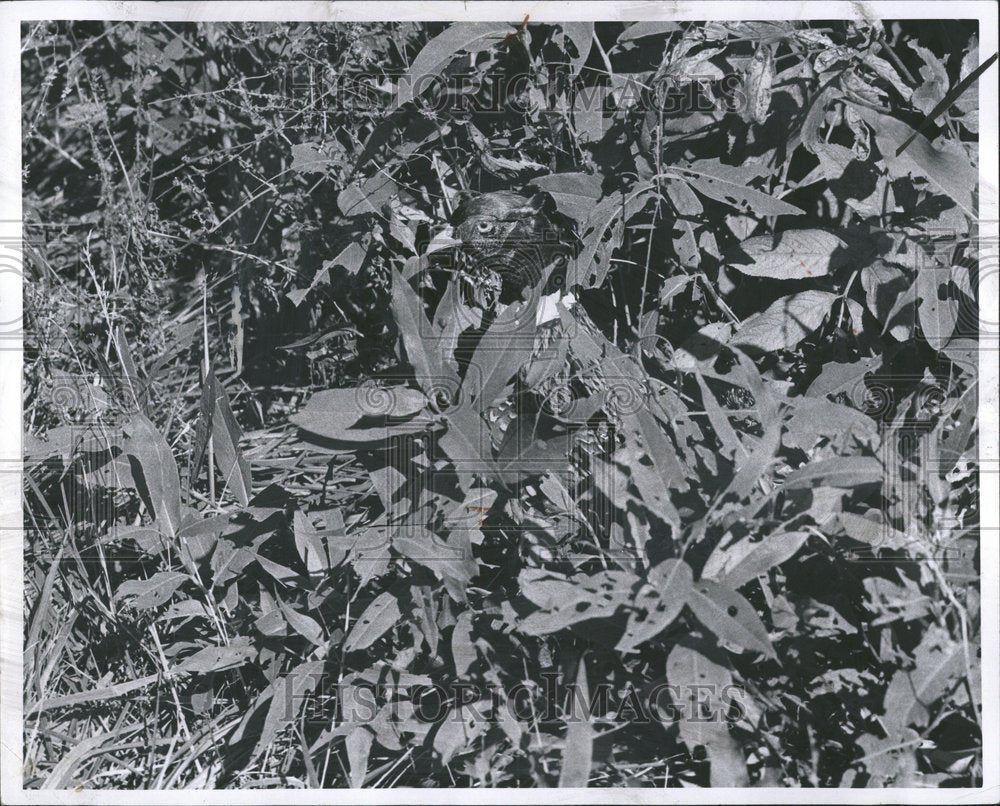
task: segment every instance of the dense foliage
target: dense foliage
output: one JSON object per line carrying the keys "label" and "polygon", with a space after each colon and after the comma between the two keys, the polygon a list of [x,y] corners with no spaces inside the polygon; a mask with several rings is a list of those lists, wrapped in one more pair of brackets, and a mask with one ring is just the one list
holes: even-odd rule
{"label": "dense foliage", "polygon": [[[968,91],[899,152],[926,116],[977,63],[975,26],[954,22],[525,24],[235,24],[27,23],[22,54],[25,243],[25,785],[46,787],[629,786],[967,786],[980,782],[977,418],[976,87]],[[468,362],[455,361],[458,271],[448,221],[461,191],[542,192],[570,241],[566,283],[595,327],[577,328],[569,307],[555,306],[563,328],[551,367],[572,353],[602,384],[559,389],[574,413],[483,439],[495,403],[551,379],[545,354],[530,372],[538,300],[514,302],[487,322]],[[596,449],[580,450],[598,419],[614,433]]]}

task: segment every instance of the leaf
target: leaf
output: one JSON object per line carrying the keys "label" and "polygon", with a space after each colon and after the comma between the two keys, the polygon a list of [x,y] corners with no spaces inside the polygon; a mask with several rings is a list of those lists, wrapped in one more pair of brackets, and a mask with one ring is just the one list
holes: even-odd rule
{"label": "leaf", "polygon": [[628,603],[631,598],[631,583],[636,579],[633,574],[626,572],[604,572],[592,576],[580,575],[568,579],[555,576],[543,571],[533,572],[525,571],[518,577],[523,595],[545,609],[530,614],[519,622],[519,628],[527,634],[542,635],[549,634],[586,620],[613,616],[619,607]]}
{"label": "leaf", "polygon": [[397,270],[392,270],[392,303],[393,311],[406,352],[406,357],[415,370],[417,382],[426,393],[431,394],[434,389],[440,388],[444,379],[454,379],[454,373],[445,369],[435,346],[429,338],[433,331],[424,313],[422,302],[416,292]]}
{"label": "leaf", "polygon": [[916,135],[904,151],[896,157],[896,150],[915,133],[908,125],[892,117],[861,106],[855,106],[858,113],[872,128],[880,151],[892,177],[899,178],[910,176],[926,178],[936,190],[948,196],[968,215],[973,215],[973,193],[978,186],[978,171],[965,154],[956,150],[938,150],[922,135]]}
{"label": "leaf", "polygon": [[350,775],[350,788],[362,788],[367,771],[369,756],[374,736],[370,730],[363,726],[357,726],[345,737],[345,747],[347,752]]}
{"label": "leaf", "polygon": [[[584,788],[588,786],[589,776],[592,763],[594,731],[590,721],[589,707],[583,705],[584,714],[576,715],[576,708],[570,708],[570,718],[563,748],[558,786],[561,788],[574,787]],[[585,656],[581,654],[577,667],[575,680],[579,696],[583,704],[588,704],[590,699],[585,662]]]}
{"label": "leaf", "polygon": [[464,395],[476,403],[477,411],[484,412],[500,397],[508,383],[527,362],[533,352],[535,328],[535,311],[538,300],[534,294],[530,303],[512,303],[493,321],[476,346],[462,387]]}
{"label": "leaf", "polygon": [[233,493],[241,505],[248,506],[252,492],[252,485],[250,468],[238,443],[242,434],[231,408],[227,392],[210,368],[207,383],[213,392],[214,404],[214,413],[211,420],[213,451],[226,488]]}
{"label": "leaf", "polygon": [[[599,287],[604,281],[610,268],[610,254],[620,245],[624,231],[624,223],[643,209],[655,190],[654,185],[646,184],[633,191],[627,196],[616,195],[605,198],[594,208],[581,229],[582,251],[572,262],[567,273],[566,289],[579,285],[586,289]],[[611,236],[605,240],[605,234],[611,229]]]}
{"label": "leaf", "polygon": [[451,644],[452,656],[454,661],[456,674],[460,679],[466,676],[469,669],[478,657],[472,633],[472,615],[467,610],[459,615],[452,633]]}
{"label": "leaf", "polygon": [[711,580],[701,579],[694,586],[688,601],[689,606],[699,620],[721,640],[742,648],[760,653],[770,658],[776,656],[764,625],[750,603],[743,596],[729,588]]}
{"label": "leaf", "polygon": [[[613,93],[612,87],[602,85],[578,86],[573,96],[571,120],[579,142],[584,145],[595,145],[603,139],[610,127],[611,121],[604,111],[606,99]],[[585,219],[586,211],[580,211]]]}
{"label": "leaf", "polygon": [[911,277],[904,274],[902,270],[878,259],[871,265],[864,268],[861,274],[862,285],[866,293],[866,305],[874,317],[883,324],[882,332],[888,332],[895,338],[902,341],[909,338],[917,313],[913,310],[916,301],[916,289]]}
{"label": "leaf", "polygon": [[123,583],[119,586],[115,594],[116,599],[132,596],[136,597],[129,602],[131,607],[137,610],[149,609],[157,607],[169,600],[180,586],[190,577],[186,574],[173,571],[163,571],[155,574],[147,580],[130,580]]}
{"label": "leaf", "polygon": [[876,371],[881,367],[883,358],[880,354],[875,356],[848,363],[831,362],[823,366],[821,371],[808,388],[806,394],[811,397],[824,397],[844,394],[852,404],[859,405],[864,398],[864,379],[868,374]]}
{"label": "leaf", "polygon": [[329,157],[322,152],[319,143],[309,142],[303,142],[292,146],[292,156],[293,160],[290,169],[298,173],[325,173],[331,161]]}
{"label": "leaf", "polygon": [[586,61],[591,49],[594,33],[594,22],[563,22],[559,23],[567,40],[573,43],[576,50],[576,56],[571,56],[571,77],[576,75]]}
{"label": "leaf", "polygon": [[647,585],[642,587],[630,613],[624,633],[615,648],[622,652],[633,652],[643,643],[656,637],[675,620],[687,602],[693,581],[690,568],[684,561],[677,559],[667,559],[650,569],[647,578]]}
{"label": "leaf", "polygon": [[916,274],[915,289],[919,297],[918,314],[922,333],[929,345],[940,352],[954,335],[959,313],[959,302],[952,296],[950,272],[931,261],[929,265],[921,266]]}
{"label": "leaf", "polygon": [[657,21],[638,22],[630,25],[620,34],[617,41],[618,43],[631,42],[637,39],[654,36],[659,36],[675,32],[682,29],[680,23],[671,21],[661,20]]}
{"label": "leaf", "polygon": [[744,212],[770,216],[779,215],[802,215],[804,211],[779,199],[749,187],[748,182],[756,176],[752,173],[748,174],[746,168],[736,168],[722,164],[717,160],[703,160],[684,166],[673,166],[667,169],[667,173],[678,176],[703,195],[730,205]]}
{"label": "leaf", "polygon": [[125,451],[138,462],[147,498],[147,502],[156,520],[171,537],[176,535],[180,525],[180,484],[177,464],[166,440],[149,419],[140,413],[135,413],[127,428],[130,437],[125,444]]}
{"label": "leaf", "polygon": [[795,555],[810,536],[809,532],[779,532],[767,536],[756,542],[746,538],[734,544],[729,544],[723,549],[721,543],[714,549],[702,570],[703,576],[717,581],[733,589],[737,589],[773,568],[780,565]]}
{"label": "leaf", "polygon": [[692,752],[699,746],[704,746],[710,762],[710,786],[715,787],[746,787],[750,783],[745,760],[739,744],[729,731],[726,716],[728,710],[724,695],[733,685],[732,673],[728,667],[709,659],[705,654],[713,652],[709,647],[679,643],[671,649],[666,665],[667,678],[672,689],[681,692],[675,705],[681,710],[678,726],[681,738]]}
{"label": "leaf", "polygon": [[293,531],[296,548],[309,574],[318,573],[328,569],[330,565],[325,546],[321,536],[303,512],[297,510],[293,516]]}
{"label": "leaf", "polygon": [[335,267],[343,267],[351,276],[356,275],[361,268],[367,255],[368,244],[366,239],[362,242],[353,242],[347,245],[337,256],[330,260],[325,260],[322,265],[323,268],[328,270]]}
{"label": "leaf", "polygon": [[[270,748],[278,734],[284,727],[299,720],[302,711],[306,704],[307,695],[313,691],[321,678],[325,664],[323,660],[301,662],[287,674],[279,678],[269,687],[272,692],[267,707],[267,712],[250,756],[250,762],[258,758],[260,754]],[[260,698],[257,703],[263,707],[266,698]]]}
{"label": "leaf", "polygon": [[848,442],[852,437],[873,448],[879,445],[879,426],[873,418],[854,408],[822,399],[805,397],[797,400],[794,413],[787,423],[787,429],[783,437],[784,444],[810,451],[821,438],[833,439]]}
{"label": "leaf", "polygon": [[413,421],[394,423],[384,421],[386,417],[404,417],[412,415],[426,406],[426,399],[421,393],[402,387],[381,388],[373,386],[320,391],[311,397],[304,408],[289,418],[292,423],[304,430],[324,438],[346,443],[359,444],[384,442],[393,435],[414,432],[427,427],[427,422],[419,418]]}
{"label": "leaf", "polygon": [[863,58],[863,62],[874,70],[877,75],[893,86],[904,100],[909,100],[912,94],[910,87],[905,84],[894,66],[884,59],[869,52]]}
{"label": "leaf", "polygon": [[687,183],[682,180],[667,178],[663,186],[669,199],[679,215],[673,222],[674,249],[682,266],[696,268],[700,262],[700,253],[696,230],[696,221],[704,219],[704,208],[702,202]]}
{"label": "leaf", "polygon": [[816,229],[786,230],[777,236],[777,241],[770,236],[754,236],[742,242],[740,249],[751,259],[749,263],[738,262],[734,259],[726,262],[741,273],[751,276],[787,280],[825,276],[850,263],[850,253],[844,241],[830,232]]}
{"label": "leaf", "polygon": [[185,658],[180,664],[172,668],[173,673],[208,673],[239,666],[247,662],[251,657],[255,656],[257,651],[251,646],[234,644],[229,646],[212,646],[206,647]]}
{"label": "leaf", "polygon": [[364,649],[370,646],[385,633],[397,625],[401,618],[401,613],[397,597],[389,591],[384,591],[371,602],[353,626],[344,643],[343,652],[349,652]]}
{"label": "leaf", "polygon": [[837,296],[830,292],[811,290],[779,298],[764,311],[745,320],[730,339],[730,343],[754,351],[771,352],[781,349],[792,349],[808,335],[818,328],[828,314]]}
{"label": "leaf", "polygon": [[337,202],[339,210],[346,216],[350,217],[370,213],[378,213],[381,207],[399,192],[399,187],[387,168],[382,168],[372,176],[364,180],[359,184],[348,184],[338,193]]}
{"label": "leaf", "polygon": [[910,670],[900,670],[893,677],[886,691],[884,702],[885,715],[882,719],[891,736],[900,732],[912,723],[922,727],[935,703],[944,695],[953,678],[962,674],[965,668],[963,645],[951,640],[944,630],[932,626],[924,635],[914,654],[914,667]]}
{"label": "leaf", "polygon": [[471,749],[478,737],[485,731],[488,723],[481,712],[489,705],[489,700],[481,700],[468,706],[458,705],[449,710],[440,724],[432,742],[433,749],[440,754],[442,765],[447,765],[458,753]]}
{"label": "leaf", "polygon": [[189,460],[189,478],[194,479],[198,478],[207,451],[209,438],[212,433],[212,421],[216,407],[213,404],[213,384],[207,379],[203,382],[195,430],[195,436]]}
{"label": "leaf", "polygon": [[881,484],[885,476],[885,470],[877,458],[866,456],[843,456],[812,462],[789,473],[784,480],[785,489],[798,489],[825,486],[841,488],[851,488],[868,484]]}
{"label": "leaf", "polygon": [[742,111],[743,119],[761,124],[766,122],[771,101],[772,87],[775,75],[774,51],[770,44],[762,42],[757,44],[754,54],[744,74],[744,89],[746,97],[745,107]]}
{"label": "leaf", "polygon": [[73,706],[89,702],[100,702],[121,697],[158,682],[163,678],[160,674],[154,674],[129,681],[104,687],[86,690],[67,695],[50,697],[32,705],[26,707],[27,714],[37,713],[55,708]]}
{"label": "leaf", "polygon": [[323,628],[312,618],[298,611],[282,600],[278,599],[279,608],[287,623],[300,635],[304,637],[317,647],[323,644]]}
{"label": "leaf", "polygon": [[[646,507],[666,524],[679,529],[680,518],[670,496],[670,491],[684,488],[687,484],[684,471],[671,441],[662,431],[657,421],[648,410],[643,409],[622,418],[626,431],[626,447],[630,455],[629,471]],[[643,455],[650,461],[648,465],[643,460]]]}
{"label": "leaf", "polygon": [[[939,455],[941,462],[938,473],[943,477],[950,473],[961,459],[969,446],[971,435],[975,433],[978,416],[978,384],[974,381],[965,389],[954,403],[949,417],[940,419],[931,438],[937,440],[940,446]],[[953,417],[958,419],[946,436],[942,436],[945,426]]]}
{"label": "leaf", "polygon": [[[118,737],[132,733],[141,728],[141,723],[132,725],[123,725],[106,732],[84,738],[73,745],[48,772],[41,785],[41,789],[73,789],[73,773],[80,763],[99,752],[105,744]],[[117,745],[112,745],[105,752],[112,753],[119,751]]]}
{"label": "leaf", "polygon": [[583,224],[592,212],[601,195],[602,179],[600,175],[580,172],[552,174],[532,179],[531,184],[552,196],[559,213],[573,219],[579,224]]}
{"label": "leaf", "polygon": [[846,512],[842,512],[836,515],[848,536],[873,548],[884,548],[892,550],[899,550],[909,548],[914,541],[884,522],[880,515],[878,520]]}
{"label": "leaf", "polygon": [[412,100],[433,84],[430,80],[440,75],[458,53],[475,53],[492,48],[515,33],[514,27],[508,23],[492,22],[461,22],[452,25],[425,45],[413,60],[409,68],[397,84],[395,103],[397,107]]}
{"label": "leaf", "polygon": [[921,85],[912,95],[912,103],[926,115],[931,114],[934,109],[946,96],[950,88],[950,82],[947,70],[944,65],[933,52],[919,44],[916,39],[910,39],[907,43],[920,57],[924,63],[919,69],[923,81]]}
{"label": "leaf", "polygon": [[478,565],[473,555],[468,532],[460,529],[454,530],[445,541],[427,529],[417,525],[404,525],[392,538],[392,547],[403,556],[431,570],[446,586],[450,592],[454,592],[456,601],[465,601],[465,593],[472,579],[478,571]]}

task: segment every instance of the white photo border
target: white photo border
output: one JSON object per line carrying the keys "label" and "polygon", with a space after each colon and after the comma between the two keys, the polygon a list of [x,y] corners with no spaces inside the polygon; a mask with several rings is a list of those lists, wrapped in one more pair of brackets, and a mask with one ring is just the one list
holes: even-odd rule
{"label": "white photo border", "polygon": [[[266,790],[142,791],[86,790],[24,790],[22,773],[23,557],[22,477],[22,351],[19,344],[0,351],[0,586],[0,802],[11,804],[130,804],[141,799],[144,804],[271,804],[277,795],[287,804],[409,804],[454,803],[503,804],[516,800],[524,804],[791,803],[997,803],[1000,799],[1000,540],[1000,439],[998,435],[998,350],[980,350],[980,423],[981,533],[991,537],[981,542],[983,787],[956,789],[852,789],[722,788],[653,790],[633,788],[518,790],[494,789]],[[108,2],[100,0],[39,0],[0,3],[0,240],[22,237],[20,46],[22,20],[121,20],[183,22],[234,21],[298,21],[339,22],[392,19],[422,21],[529,20],[540,22],[576,21],[862,19],[978,19],[981,61],[998,51],[997,3],[986,1],[931,2],[927,0],[855,2],[633,2],[412,2],[261,2],[218,0],[195,2]],[[997,62],[979,78],[980,238],[989,243],[999,243]],[[0,270],[0,322],[20,322],[22,304],[20,275]],[[1000,280],[994,274],[980,290],[980,310],[997,312]]]}

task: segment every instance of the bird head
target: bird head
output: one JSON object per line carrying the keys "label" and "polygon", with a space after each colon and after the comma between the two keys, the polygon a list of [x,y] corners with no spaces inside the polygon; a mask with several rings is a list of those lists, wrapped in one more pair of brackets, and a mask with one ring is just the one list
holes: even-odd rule
{"label": "bird head", "polygon": [[538,245],[552,240],[552,226],[544,212],[545,200],[539,193],[530,198],[509,190],[463,197],[455,209],[452,218],[456,236],[464,246],[479,254],[487,255],[523,245]]}

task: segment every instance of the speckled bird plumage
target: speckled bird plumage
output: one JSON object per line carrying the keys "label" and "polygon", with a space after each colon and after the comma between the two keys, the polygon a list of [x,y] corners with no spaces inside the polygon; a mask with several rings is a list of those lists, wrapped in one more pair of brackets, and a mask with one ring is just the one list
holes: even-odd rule
{"label": "speckled bird plumage", "polygon": [[462,272],[470,281],[470,287],[481,308],[489,308],[498,301],[509,302],[525,296],[541,279],[543,274],[557,256],[568,252],[566,232],[554,224],[544,212],[544,198],[539,195],[529,197],[510,191],[498,191],[465,198],[455,209],[452,218],[455,236],[462,244]]}
{"label": "speckled bird plumage", "polygon": [[[461,280],[466,283],[471,304],[487,313],[495,310],[497,303],[526,298],[535,290],[548,294],[560,288],[567,257],[571,254],[570,233],[557,227],[543,211],[545,201],[539,197],[529,198],[513,192],[501,191],[481,195],[465,200],[456,208],[452,219],[455,235],[462,245]],[[538,325],[533,354],[520,375],[525,394],[533,395],[548,414],[558,417],[569,399],[579,399],[606,391],[601,366],[589,366],[574,352],[572,334],[559,317]],[[487,416],[496,448],[514,415],[514,400],[508,400],[493,408]],[[571,308],[574,333],[577,326],[596,333],[597,327],[579,304]],[[543,274],[548,274],[547,287],[537,288]],[[553,349],[562,358],[552,361]]]}

